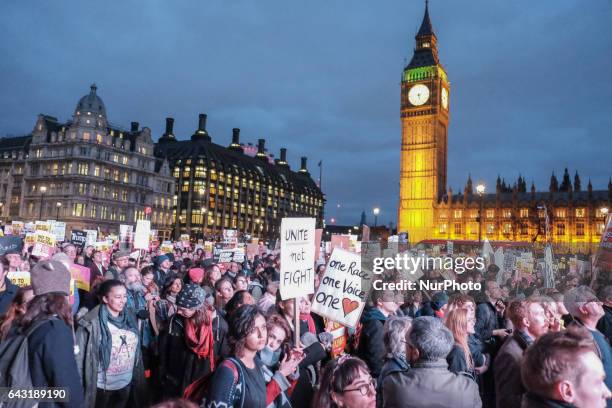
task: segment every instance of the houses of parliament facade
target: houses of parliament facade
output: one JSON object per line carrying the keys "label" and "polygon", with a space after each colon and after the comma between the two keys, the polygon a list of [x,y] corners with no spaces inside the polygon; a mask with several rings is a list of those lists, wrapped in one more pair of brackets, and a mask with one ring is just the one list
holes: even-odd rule
{"label": "houses of parliament facade", "polygon": [[522,175],[514,182],[507,183],[498,177],[494,192],[479,191],[469,175],[463,191],[454,192],[447,184],[448,142],[448,131],[450,104],[450,83],[446,72],[439,59],[436,38],[426,3],[425,14],[416,38],[416,46],[411,61],[404,69],[401,84],[401,125],[402,133],[400,175],[400,199],[398,209],[398,232],[408,232],[410,242],[414,244],[428,239],[461,240],[477,240],[486,238],[492,241],[548,242],[577,245],[587,247],[599,243],[608,211],[612,206],[612,180],[605,190],[594,190],[590,181],[584,186],[577,172],[572,176],[567,168],[559,181],[553,172],[548,191],[536,191],[533,182],[529,188]]}

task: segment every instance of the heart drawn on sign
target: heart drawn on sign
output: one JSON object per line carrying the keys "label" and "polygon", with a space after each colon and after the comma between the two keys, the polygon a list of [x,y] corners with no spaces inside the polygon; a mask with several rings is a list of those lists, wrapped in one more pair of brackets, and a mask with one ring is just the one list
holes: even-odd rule
{"label": "heart drawn on sign", "polygon": [[359,302],[357,301],[351,301],[351,300],[347,298],[343,298],[342,303],[344,314],[345,316],[355,310],[359,307]]}

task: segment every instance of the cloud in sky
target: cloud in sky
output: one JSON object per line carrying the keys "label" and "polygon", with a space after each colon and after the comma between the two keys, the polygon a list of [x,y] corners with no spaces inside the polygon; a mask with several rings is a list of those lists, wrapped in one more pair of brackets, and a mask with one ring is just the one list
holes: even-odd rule
{"label": "cloud in sky", "polygon": [[[173,115],[178,138],[188,138],[197,126],[197,113],[207,112],[209,129],[216,143],[229,145],[232,127],[242,128],[241,140],[253,142],[263,137],[272,153],[287,146],[291,165],[298,167],[300,155],[308,156],[311,175],[318,177],[317,161],[324,161],[323,187],[328,199],[327,215],[336,217],[339,223],[357,223],[363,209],[372,220],[371,207],[381,206],[380,222],[395,222],[399,177],[400,124],[399,119],[399,80],[404,65],[411,56],[424,5],[422,1],[349,2],[316,0],[308,2],[264,1],[202,2],[198,1],[46,2],[27,0],[0,4],[0,135],[29,133],[39,112],[53,115],[63,120],[69,118],[80,96],[88,92],[89,83],[96,81],[112,122],[127,127],[133,119],[152,129],[155,136],[163,134],[164,118]],[[461,190],[469,173],[493,187],[498,173],[512,182],[521,174],[544,190],[553,169],[559,176],[565,166],[579,171],[585,184],[590,177],[596,188],[604,189],[611,174],[612,84],[608,78],[612,69],[612,33],[607,22],[612,21],[612,6],[608,0],[558,0],[551,2],[484,0],[464,2],[430,1],[431,18],[439,41],[440,56],[451,81],[451,124],[449,130],[449,185]]]}

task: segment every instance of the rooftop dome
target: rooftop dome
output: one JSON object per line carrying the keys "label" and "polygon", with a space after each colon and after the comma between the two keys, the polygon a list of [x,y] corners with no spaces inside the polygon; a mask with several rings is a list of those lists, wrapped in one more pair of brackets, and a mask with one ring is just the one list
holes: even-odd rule
{"label": "rooftop dome", "polygon": [[104,103],[100,97],[96,94],[97,88],[95,83],[90,86],[90,93],[82,97],[79,101],[77,105],[76,110],[77,114],[86,114],[86,112],[91,112],[91,115],[100,115],[106,119],[106,111]]}

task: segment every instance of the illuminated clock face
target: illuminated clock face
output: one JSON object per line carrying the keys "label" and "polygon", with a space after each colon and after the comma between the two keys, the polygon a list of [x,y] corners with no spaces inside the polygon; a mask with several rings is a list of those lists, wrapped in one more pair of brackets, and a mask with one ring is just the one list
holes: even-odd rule
{"label": "illuminated clock face", "polygon": [[422,84],[417,84],[410,89],[408,95],[409,100],[412,105],[416,106],[420,106],[424,104],[428,101],[430,94],[428,87]]}
{"label": "illuminated clock face", "polygon": [[441,93],[441,102],[444,109],[448,109],[448,92],[446,88],[442,88]]}

